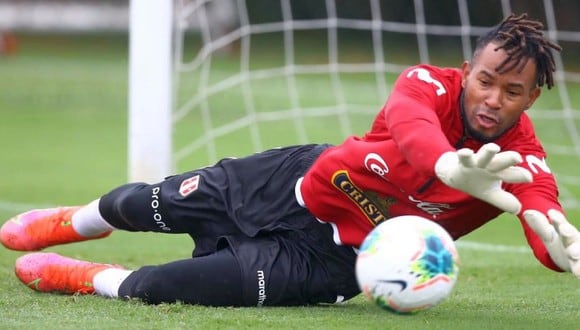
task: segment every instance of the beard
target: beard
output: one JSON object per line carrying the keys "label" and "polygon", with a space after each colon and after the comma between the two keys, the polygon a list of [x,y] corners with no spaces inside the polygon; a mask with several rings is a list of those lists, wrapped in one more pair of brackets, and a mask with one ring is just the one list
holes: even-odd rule
{"label": "beard", "polygon": [[501,134],[492,136],[487,136],[476,130],[469,124],[467,120],[464,120],[464,125],[466,132],[468,136],[479,142],[484,143],[489,143],[494,141],[501,136]]}

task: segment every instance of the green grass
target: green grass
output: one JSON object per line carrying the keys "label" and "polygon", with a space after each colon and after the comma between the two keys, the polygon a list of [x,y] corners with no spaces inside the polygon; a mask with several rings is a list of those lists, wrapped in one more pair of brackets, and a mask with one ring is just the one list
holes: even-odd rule
{"label": "green grass", "polygon": [[[434,309],[412,316],[399,316],[378,309],[359,296],[343,305],[285,308],[215,308],[181,305],[148,306],[135,301],[126,302],[91,296],[64,296],[36,293],[23,286],[13,274],[14,260],[23,253],[0,249],[0,329],[73,328],[163,329],[196,328],[252,329],[259,328],[295,329],[516,329],[577,328],[580,321],[580,287],[578,281],[568,274],[553,273],[540,266],[529,252],[522,251],[525,242],[516,218],[505,216],[461,240],[509,248],[505,252],[484,250],[460,244],[461,265],[458,283],[449,299]],[[127,61],[126,38],[122,36],[101,37],[97,36],[22,36],[20,42],[20,53],[14,57],[0,58],[0,146],[0,220],[32,207],[79,204],[86,203],[125,181],[127,177]],[[61,246],[49,249],[69,256],[103,262],[119,263],[131,268],[189,257],[192,247],[192,241],[185,236],[118,232],[105,240]],[[342,138],[337,130],[338,122],[307,119],[306,123],[313,140],[337,142]],[[260,128],[267,139],[266,144],[283,144],[293,140],[292,123],[270,123]],[[562,120],[538,122],[540,135],[556,144],[570,144]],[[252,150],[246,144],[248,133],[242,131],[222,138],[219,153],[242,155]],[[284,100],[276,96],[285,87],[266,83],[259,89],[270,98],[260,100],[261,107],[284,107]],[[555,157],[553,168],[575,174],[577,158],[561,155]],[[304,88],[305,102],[319,103],[317,88],[327,83],[321,78]],[[353,77],[345,90],[357,90],[349,98],[363,97],[369,83]],[[350,117],[355,130],[365,130],[372,118],[363,115]],[[202,165],[204,160],[191,156],[181,169]],[[580,195],[578,187],[566,185],[566,195],[574,199]],[[558,109],[558,100],[548,95],[542,105]],[[196,130],[176,133],[179,141],[191,139]],[[225,111],[214,115],[229,120],[233,113]],[[575,209],[569,215],[576,224],[580,214]],[[378,108],[381,104],[375,96],[368,99]],[[223,104],[229,110],[237,105]],[[580,93],[570,93],[577,98]]]}

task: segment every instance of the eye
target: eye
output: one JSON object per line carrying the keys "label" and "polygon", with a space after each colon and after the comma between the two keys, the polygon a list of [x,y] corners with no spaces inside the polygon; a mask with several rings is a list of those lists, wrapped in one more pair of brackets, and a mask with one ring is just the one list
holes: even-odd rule
{"label": "eye", "polygon": [[510,97],[518,97],[520,94],[520,92],[518,91],[508,90],[507,93]]}
{"label": "eye", "polygon": [[486,87],[484,86],[489,86],[490,84],[491,83],[487,80],[483,79],[479,79],[479,81],[480,85]]}

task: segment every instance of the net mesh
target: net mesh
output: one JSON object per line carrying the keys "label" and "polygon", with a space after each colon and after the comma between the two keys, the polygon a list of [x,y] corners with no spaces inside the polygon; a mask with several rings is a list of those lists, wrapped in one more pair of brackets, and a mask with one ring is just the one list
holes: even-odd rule
{"label": "net mesh", "polygon": [[[240,156],[277,146],[314,142],[340,143],[347,135],[364,133],[388,96],[390,87],[397,74],[410,65],[422,63],[456,67],[471,56],[475,39],[503,17],[522,9],[512,6],[510,1],[491,1],[488,10],[496,11],[494,21],[481,22],[477,10],[466,0],[457,0],[452,22],[437,17],[436,2],[413,1],[410,9],[411,2],[368,0],[354,10],[343,0],[313,1],[307,13],[292,0],[269,1],[259,16],[248,9],[261,7],[250,0],[194,1],[179,1],[176,9],[174,105],[174,161],[178,170],[185,170],[212,163],[223,157]],[[580,152],[579,116],[580,100],[580,71],[578,61],[572,57],[580,50],[580,30],[557,21],[558,10],[552,1],[543,1],[543,11],[529,15],[544,22],[548,37],[563,46],[565,52],[556,55],[556,88],[543,91],[543,95],[529,112],[550,157],[548,161],[559,182],[563,204],[568,208],[580,208],[580,178],[576,166]]]}

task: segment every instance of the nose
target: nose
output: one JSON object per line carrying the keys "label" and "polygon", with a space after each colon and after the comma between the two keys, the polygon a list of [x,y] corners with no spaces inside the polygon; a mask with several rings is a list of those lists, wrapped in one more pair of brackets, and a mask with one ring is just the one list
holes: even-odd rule
{"label": "nose", "polygon": [[491,109],[499,109],[501,108],[502,100],[501,102],[502,96],[501,91],[497,88],[495,88],[490,90],[486,97],[485,102],[486,106]]}

